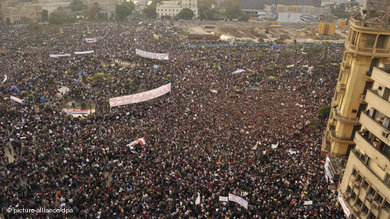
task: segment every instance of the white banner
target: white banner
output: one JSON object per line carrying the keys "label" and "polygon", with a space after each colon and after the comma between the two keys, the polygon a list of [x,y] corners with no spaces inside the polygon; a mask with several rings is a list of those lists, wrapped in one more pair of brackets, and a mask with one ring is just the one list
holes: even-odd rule
{"label": "white banner", "polygon": [[6,82],[8,78],[7,75],[4,75],[4,79],[2,83]]}
{"label": "white banner", "polygon": [[110,107],[132,104],[147,101],[161,96],[171,91],[171,83],[169,83],[158,88],[144,92],[131,95],[118,97],[110,98],[109,101]]}
{"label": "white banner", "polygon": [[97,39],[95,38],[87,38],[84,40],[88,43],[96,43],[97,41]]}
{"label": "white banner", "polygon": [[21,104],[23,104],[23,100],[19,98],[14,96],[10,96],[10,99],[15,101]]}
{"label": "white banner", "polygon": [[224,202],[228,202],[229,200],[227,196],[219,196],[219,201]]}
{"label": "white banner", "polygon": [[231,74],[238,74],[243,72],[246,71],[242,69],[238,69]]}
{"label": "white banner", "polygon": [[167,53],[157,53],[147,52],[142,50],[136,49],[136,55],[138,55],[142,57],[147,58],[161,60],[169,60],[169,54]]}
{"label": "white banner", "polygon": [[51,54],[49,56],[52,58],[69,57],[70,57],[70,54]]}
{"label": "white banner", "polygon": [[339,193],[338,198],[338,200],[340,203],[347,218],[349,217],[351,213],[350,211],[346,205],[343,199],[340,195]]}
{"label": "white banner", "polygon": [[86,51],[74,52],[75,55],[86,54],[90,54],[95,52],[92,50],[90,51]]}
{"label": "white banner", "polygon": [[229,201],[235,202],[237,203],[243,207],[247,209],[248,209],[248,201],[247,201],[244,199],[240,197],[229,193]]}

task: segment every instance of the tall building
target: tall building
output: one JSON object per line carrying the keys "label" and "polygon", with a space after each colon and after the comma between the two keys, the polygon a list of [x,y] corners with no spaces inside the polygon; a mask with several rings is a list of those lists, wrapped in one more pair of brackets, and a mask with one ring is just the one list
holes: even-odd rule
{"label": "tall building", "polygon": [[[390,89],[390,0],[366,0],[364,7],[360,13],[351,17],[348,39],[345,44],[345,48],[335,93],[333,97],[328,125],[323,139],[322,152],[328,155],[325,168],[327,176],[333,177],[336,172],[343,176],[338,190],[340,203],[347,217],[354,218],[390,218]],[[332,162],[336,162],[343,155],[349,155],[346,167],[334,168]]]}

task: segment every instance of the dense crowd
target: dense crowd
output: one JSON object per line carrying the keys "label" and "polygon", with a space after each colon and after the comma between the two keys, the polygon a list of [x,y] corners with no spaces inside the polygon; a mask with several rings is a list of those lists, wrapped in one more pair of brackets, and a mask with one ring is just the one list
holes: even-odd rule
{"label": "dense crowd", "polygon": [[[191,43],[172,26],[156,21],[135,21],[124,24],[116,23],[79,24],[59,29],[36,30],[25,27],[7,27],[0,32],[0,84],[6,74],[8,78],[0,87],[0,206],[2,215],[12,218],[16,215],[6,209],[21,208],[73,209],[67,217],[152,218],[168,217],[243,218],[343,218],[342,211],[337,207],[335,194],[328,190],[328,184],[324,176],[324,159],[320,153],[323,121],[317,121],[319,108],[329,104],[337,80],[338,68],[331,62],[339,62],[343,49],[332,45],[327,53],[320,53],[316,58],[308,58],[304,48],[251,45],[216,47],[186,47]],[[109,108],[108,99],[156,88],[170,82],[173,90],[168,94],[154,100],[131,105]],[[85,117],[73,117],[60,110],[68,100],[96,103],[96,112]],[[136,48],[152,52],[169,52],[169,61],[150,60],[135,55]],[[228,196],[229,192],[249,201],[248,210],[234,202],[219,202],[219,196]],[[94,54],[49,59],[49,54],[70,53],[94,49]],[[146,141],[146,145],[131,148],[126,145],[142,136]],[[90,77],[100,72],[110,75],[109,79],[94,81]],[[65,86],[71,89],[69,93],[58,97],[58,89]],[[23,104],[10,100],[10,95],[25,99]],[[85,43],[86,37],[97,37],[97,43]],[[66,215],[42,213],[37,216],[62,217]],[[125,60],[130,65],[112,64],[116,60]],[[240,74],[231,74],[238,69],[244,69]],[[268,80],[269,76],[274,76],[277,80]],[[197,204],[198,193],[201,200]],[[305,206],[305,201],[313,201]]]}

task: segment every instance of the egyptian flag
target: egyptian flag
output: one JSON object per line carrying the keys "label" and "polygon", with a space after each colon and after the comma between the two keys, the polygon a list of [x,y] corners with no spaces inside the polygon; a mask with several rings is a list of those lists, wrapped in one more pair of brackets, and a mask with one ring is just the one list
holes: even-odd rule
{"label": "egyptian flag", "polygon": [[136,145],[139,144],[142,146],[146,144],[146,142],[144,138],[140,138],[136,140],[132,142],[131,142],[125,146],[132,147]]}

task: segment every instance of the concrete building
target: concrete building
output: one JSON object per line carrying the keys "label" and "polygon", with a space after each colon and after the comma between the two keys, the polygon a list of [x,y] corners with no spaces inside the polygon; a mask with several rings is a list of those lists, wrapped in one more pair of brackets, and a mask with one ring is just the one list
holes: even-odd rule
{"label": "concrete building", "polygon": [[[390,21],[388,16],[390,8],[390,0],[374,1],[367,1],[361,13],[350,17],[350,26],[335,93],[333,97],[329,119],[322,143],[322,152],[328,155],[325,167],[326,175],[331,178],[338,174],[342,177],[339,189],[339,201],[347,217],[352,218],[390,218],[390,98]],[[345,168],[340,161],[340,157],[349,155]]]}
{"label": "concrete building", "polygon": [[9,0],[3,0],[0,4],[0,20],[2,23],[17,24],[29,22],[39,22],[41,17],[42,10],[46,10],[51,13],[60,7],[69,7],[71,3],[71,0],[33,0],[29,1]]}
{"label": "concrete building", "polygon": [[115,11],[116,5],[118,5],[123,4],[121,3],[125,1],[119,0],[86,0],[86,4],[89,6],[94,5],[92,4],[97,3],[101,10],[101,13],[106,14],[110,17],[115,15]]}
{"label": "concrete building", "polygon": [[157,13],[159,18],[163,16],[167,16],[174,17],[178,14],[179,14],[182,9],[187,8],[191,9],[194,13],[195,17],[193,18],[198,18],[199,15],[198,10],[198,0],[176,0],[172,1],[164,1],[158,4],[157,3],[156,12]]}

